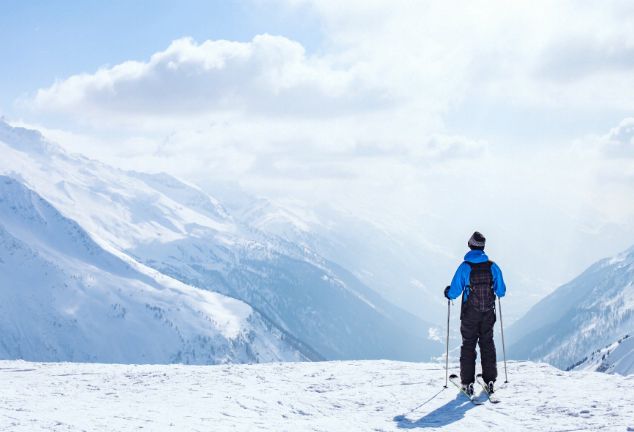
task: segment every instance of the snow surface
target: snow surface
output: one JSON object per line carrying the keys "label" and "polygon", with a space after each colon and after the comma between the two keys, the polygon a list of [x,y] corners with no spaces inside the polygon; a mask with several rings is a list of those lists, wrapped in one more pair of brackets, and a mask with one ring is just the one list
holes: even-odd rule
{"label": "snow surface", "polygon": [[112,365],[64,363],[30,363],[22,361],[1,361],[0,376],[3,389],[0,395],[0,431],[129,431],[133,430],[176,431],[390,431],[417,429],[452,431],[625,431],[634,431],[634,376],[624,377],[593,372],[563,372],[549,365],[526,362],[509,362],[510,383],[501,385],[497,393],[502,403],[474,406],[452,386],[443,390],[445,378],[443,366],[436,364],[381,361],[330,362],[203,366]]}

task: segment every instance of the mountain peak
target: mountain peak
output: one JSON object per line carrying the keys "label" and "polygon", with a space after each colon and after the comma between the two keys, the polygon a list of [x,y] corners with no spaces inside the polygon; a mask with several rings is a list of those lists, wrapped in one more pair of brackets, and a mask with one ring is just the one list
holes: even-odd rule
{"label": "mountain peak", "polygon": [[0,141],[5,143],[15,149],[23,152],[39,154],[40,155],[60,151],[59,147],[55,144],[49,141],[37,130],[10,125],[4,118],[0,118]]}
{"label": "mountain peak", "polygon": [[318,358],[309,350],[282,331],[272,327],[270,321],[245,303],[219,294],[197,289],[149,269],[122,253],[107,249],[93,240],[77,223],[62,214],[44,198],[14,178],[0,176],[0,283],[1,327],[0,358],[18,358],[41,361],[123,362],[128,363],[210,363],[303,360]]}
{"label": "mountain peak", "polygon": [[189,183],[164,172],[152,173],[145,173],[134,171],[129,171],[128,174],[143,181],[158,191],[169,197],[174,201],[186,206],[192,207],[214,218],[218,218],[222,220],[230,218],[229,214],[222,204],[214,197],[203,191],[197,186]]}
{"label": "mountain peak", "polygon": [[601,260],[594,264],[573,280],[559,288],[535,305],[528,313],[509,328],[509,351],[512,357],[545,360],[558,367],[565,368],[578,363],[593,351],[598,350],[630,331],[634,322],[633,306],[634,302],[634,249],[630,249],[614,257]]}

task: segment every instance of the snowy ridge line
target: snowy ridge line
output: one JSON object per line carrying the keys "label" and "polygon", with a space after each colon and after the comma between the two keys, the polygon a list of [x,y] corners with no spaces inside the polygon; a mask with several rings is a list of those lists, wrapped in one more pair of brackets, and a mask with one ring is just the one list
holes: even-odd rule
{"label": "snowy ridge line", "polygon": [[304,342],[280,326],[277,326],[274,321],[258,308],[251,305],[248,305],[272,326],[283,335],[286,342],[290,345],[294,347],[311,361],[325,361],[327,359],[309,345]]}
{"label": "snowy ridge line", "polygon": [[[528,313],[509,328],[509,357],[517,359],[526,359],[546,361],[562,369],[568,369],[581,366],[583,359],[589,360],[596,352],[611,345],[626,334],[630,334],[634,324],[634,248],[630,248],[614,257],[598,261],[573,280],[560,287],[533,307]],[[621,358],[619,373],[634,373],[634,365],[626,368],[627,360]],[[625,356],[625,346],[620,346],[619,356]]]}
{"label": "snowy ridge line", "polygon": [[602,355],[602,359],[613,350],[626,339],[631,335],[627,334],[615,342],[602,348],[592,352],[587,356],[564,369],[567,371],[571,371],[589,360],[594,358],[598,355]]}
{"label": "snowy ridge line", "polygon": [[105,250],[128,262],[137,270],[173,287],[175,282],[163,279],[162,274],[182,283],[239,300],[251,306],[261,319],[272,321],[278,336],[289,334],[296,345],[311,349],[311,357],[335,359],[366,358],[389,358],[403,360],[424,360],[441,351],[441,343],[426,340],[428,323],[391,304],[337,263],[327,259],[313,249],[291,239],[265,232],[230,213],[222,203],[199,188],[165,174],[142,174],[120,170],[78,155],[69,155],[34,131],[12,127],[0,121],[0,173],[17,178],[53,205],[65,217],[75,221]]}
{"label": "snowy ridge line", "polygon": [[[77,238],[72,240],[78,240],[83,248],[90,254],[98,254],[109,260],[112,255],[123,261],[129,269],[138,271],[142,275],[148,276],[160,284],[157,288],[167,288],[178,294],[185,293],[202,303],[213,301],[218,307],[227,304],[226,297],[190,286],[157,271],[134,260],[127,255],[86,231],[72,219],[65,218],[59,214],[57,209],[33,191],[22,185],[15,179],[0,175],[0,189],[3,202],[10,198],[11,190],[17,188],[20,193],[24,193],[28,202],[26,205],[37,205],[37,215],[41,217],[46,230],[50,232],[49,220],[51,216],[56,218],[67,227],[61,229],[69,229]],[[245,320],[251,313],[251,307],[237,300],[232,300],[233,305],[243,305],[233,312],[242,312],[238,319]],[[7,214],[5,213],[1,223],[7,227]],[[38,242],[40,247],[44,245],[39,238],[29,240]],[[14,224],[10,224],[11,229],[19,229]],[[27,229],[22,228],[20,233],[26,233]],[[27,227],[33,228],[32,224]],[[231,333],[236,335],[235,330]],[[48,215],[42,215],[43,212]]]}
{"label": "snowy ridge line", "polygon": [[593,370],[598,372],[615,373],[626,375],[634,373],[634,339],[628,334],[611,344],[593,352],[581,360],[570,366],[567,370]]}
{"label": "snowy ridge line", "polygon": [[[454,264],[450,254],[437,248],[423,238],[412,239],[411,232],[400,236],[389,232],[379,223],[352,213],[344,208],[333,208],[326,205],[319,208],[307,209],[291,203],[276,203],[238,191],[243,197],[230,207],[240,218],[264,231],[316,251],[325,258],[347,269],[358,279],[396,305],[431,322],[442,319],[438,309],[443,300],[437,300],[437,291],[427,288],[431,286],[443,286],[447,271],[452,271]],[[420,263],[424,262],[428,264],[421,269]],[[298,223],[300,213],[303,220]],[[426,280],[423,285],[419,280]]]}
{"label": "snowy ridge line", "polygon": [[301,347],[246,304],[219,294],[191,287],[138,263],[122,252],[102,247],[76,222],[64,216],[41,196],[13,178],[0,175],[0,287],[0,358],[21,358],[33,360],[56,360],[119,363],[209,363],[308,360],[313,353],[302,354]]}

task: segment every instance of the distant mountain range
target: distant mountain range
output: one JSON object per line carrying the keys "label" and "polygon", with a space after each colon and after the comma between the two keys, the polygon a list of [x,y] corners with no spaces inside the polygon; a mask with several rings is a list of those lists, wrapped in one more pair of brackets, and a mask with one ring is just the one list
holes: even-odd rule
{"label": "distant mountain range", "polygon": [[[601,260],[593,265],[572,281],[560,287],[533,307],[528,313],[509,328],[509,353],[513,358],[545,361],[563,369],[576,365],[591,357],[593,352],[613,344],[634,331],[634,247],[614,257]],[[621,357],[633,346],[629,342],[612,351]]]}
{"label": "distant mountain range", "polygon": [[[125,171],[65,151],[33,130],[14,127],[0,121],[0,294],[0,358],[117,362],[206,363],[334,359],[367,359],[428,360],[443,353],[438,324],[445,311],[439,289],[425,285],[425,281],[442,279],[436,268],[446,268],[449,258],[433,248],[410,248],[406,239],[398,238],[368,221],[329,208],[307,214],[241,193],[219,192],[219,198],[172,176]],[[631,335],[634,328],[634,247],[616,257],[599,261],[578,277],[546,297],[506,331],[510,357],[546,361],[561,368],[595,369],[631,374]]]}
{"label": "distant mountain range", "polygon": [[249,226],[309,249],[349,270],[355,277],[389,301],[413,314],[432,322],[443,322],[445,300],[441,292],[450,280],[457,264],[454,257],[432,245],[390,232],[376,223],[345,211],[324,205],[308,209],[276,204],[268,200],[254,197],[234,189],[227,200],[232,214]]}
{"label": "distant mountain range", "polygon": [[[341,359],[384,358],[406,360],[426,360],[442,351],[442,344],[427,337],[432,325],[390,303],[345,268],[309,247],[266,231],[239,215],[233,215],[222,203],[199,188],[164,174],[147,174],[119,170],[81,156],[68,154],[36,131],[13,127],[0,121],[0,172],[6,185],[0,197],[5,205],[0,223],[3,234],[2,266],[11,266],[12,272],[2,271],[9,289],[2,292],[13,299],[0,306],[11,310],[0,328],[0,355],[11,358],[105,361],[177,361],[211,363],[227,361],[254,361],[300,359]],[[28,217],[18,214],[9,197],[33,196],[65,225],[74,226],[77,233],[46,243],[63,229],[46,221],[40,231],[30,229]],[[173,306],[169,296],[160,300],[161,307],[145,297],[145,284],[167,294],[164,285],[180,287],[176,299],[189,298],[187,307]],[[56,331],[69,308],[63,299],[82,297],[73,322],[77,332]],[[92,251],[108,263],[94,262],[89,251],[76,249],[70,262],[64,245],[89,244]],[[138,289],[131,304],[110,296],[113,291],[131,292],[134,286]],[[212,324],[226,320],[233,322],[233,332],[224,333]],[[114,278],[125,265],[135,270],[120,279]],[[52,349],[40,350],[45,340],[35,334],[45,335]],[[101,345],[114,340],[119,344],[110,351]],[[33,288],[38,295],[23,294],[25,285]],[[213,309],[206,302],[232,306]],[[45,305],[57,305],[56,301],[62,302],[48,314]],[[27,322],[19,319],[31,314],[34,318]],[[62,336],[67,333],[76,335],[67,340]],[[159,346],[149,349],[150,340]],[[20,259],[15,251],[25,254]]]}
{"label": "distant mountain range", "polygon": [[281,331],[243,302],[187,286],[136,263],[122,254],[99,245],[76,223],[62,215],[44,199],[18,181],[5,176],[0,176],[0,358],[17,358],[40,361],[81,361],[148,363],[201,363],[251,362],[319,359],[318,355],[288,334]]}

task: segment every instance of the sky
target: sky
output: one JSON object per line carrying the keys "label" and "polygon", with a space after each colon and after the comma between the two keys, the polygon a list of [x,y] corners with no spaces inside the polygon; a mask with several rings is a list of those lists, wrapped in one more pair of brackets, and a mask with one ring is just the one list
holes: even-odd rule
{"label": "sky", "polygon": [[430,244],[460,259],[468,236],[477,228],[487,236],[492,254],[509,272],[512,285],[543,295],[578,274],[593,261],[634,246],[634,5],[627,1],[452,1],[306,0],[49,2],[0,0],[0,26],[2,69],[0,77],[0,114],[14,124],[35,127],[66,148],[127,169],[155,172],[165,171],[213,190],[214,185],[233,181],[248,191],[290,206],[309,209],[325,205],[338,207],[422,244]]}

